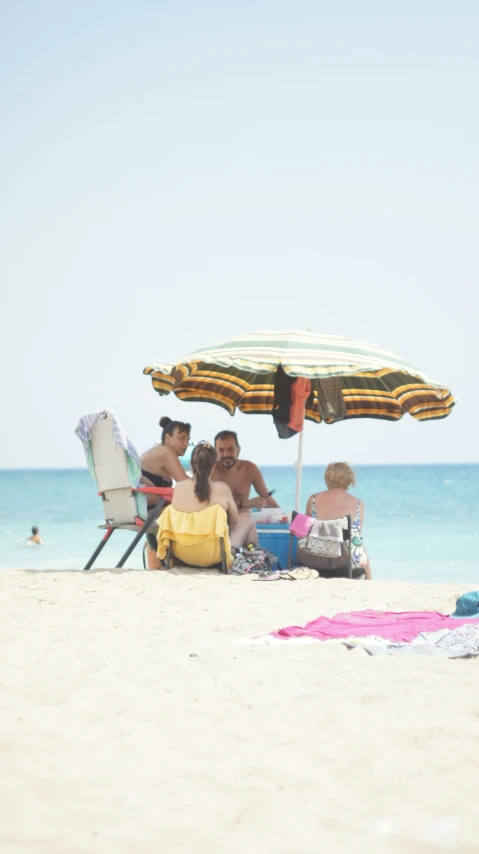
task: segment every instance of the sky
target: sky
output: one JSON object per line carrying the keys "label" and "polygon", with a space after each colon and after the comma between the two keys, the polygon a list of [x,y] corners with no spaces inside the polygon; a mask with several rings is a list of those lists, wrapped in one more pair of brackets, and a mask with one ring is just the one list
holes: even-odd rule
{"label": "sky", "polygon": [[304,459],[311,465],[344,458],[353,463],[479,462],[477,372],[479,245],[479,109],[479,5],[475,2],[352,0],[268,0],[163,2],[159,0],[86,0],[75,2],[0,1],[1,203],[0,207],[1,373],[0,468],[84,466],[83,449],[73,432],[80,415],[107,407],[116,414],[140,453],[158,440],[160,415],[191,421],[195,441],[228,427],[239,431],[243,455],[264,464],[293,462],[298,442],[278,440],[270,416],[230,416],[218,407],[159,397],[142,371],[147,364],[179,361],[193,349],[246,331],[291,328],[337,333],[391,350],[451,389],[460,400],[450,417],[440,422],[416,423],[408,414],[398,423],[364,420],[305,427]]}

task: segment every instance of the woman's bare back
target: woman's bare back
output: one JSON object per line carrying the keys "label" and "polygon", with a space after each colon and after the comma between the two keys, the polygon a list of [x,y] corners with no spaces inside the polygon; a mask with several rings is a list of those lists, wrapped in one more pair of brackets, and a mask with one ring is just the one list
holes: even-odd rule
{"label": "woman's bare back", "polygon": [[[198,512],[214,504],[218,504],[228,511],[232,498],[229,488],[225,483],[210,481],[211,492],[209,502],[200,502],[194,492],[194,480],[188,479],[177,484],[174,489],[172,505],[176,510],[184,512]],[[231,497],[228,502],[228,492]]]}
{"label": "woman's bare back", "polygon": [[[336,519],[349,514],[354,519],[357,511],[358,499],[341,488],[329,488],[331,489],[316,493],[316,514],[319,519],[328,520]],[[307,503],[307,514],[311,516],[312,508],[312,495]],[[363,521],[364,511],[363,502],[360,500],[360,510],[361,526]]]}

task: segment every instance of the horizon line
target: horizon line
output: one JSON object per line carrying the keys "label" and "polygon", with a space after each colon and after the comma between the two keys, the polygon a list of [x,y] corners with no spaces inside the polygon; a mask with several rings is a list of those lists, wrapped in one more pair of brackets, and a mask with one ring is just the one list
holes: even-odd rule
{"label": "horizon line", "polygon": [[[468,465],[479,465],[479,461],[435,461],[419,462],[387,462],[377,463],[373,462],[363,463],[352,463],[353,466],[357,468],[369,466],[383,467],[388,466],[413,466]],[[64,466],[62,467],[18,467],[0,468],[0,473],[9,472],[32,472],[63,471],[67,472],[78,471],[84,471],[89,473],[88,467],[78,467]],[[266,467],[287,468],[294,468],[296,462],[288,463],[257,463],[257,465]],[[329,464],[328,462],[314,464],[308,463],[302,465],[302,469],[323,467]]]}

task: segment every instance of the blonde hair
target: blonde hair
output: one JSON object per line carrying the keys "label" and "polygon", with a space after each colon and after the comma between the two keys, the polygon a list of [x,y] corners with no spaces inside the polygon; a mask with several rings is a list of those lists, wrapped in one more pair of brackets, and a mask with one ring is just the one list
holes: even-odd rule
{"label": "blonde hair", "polygon": [[336,462],[328,465],[325,472],[325,481],[328,488],[342,488],[347,490],[350,486],[354,486],[355,482],[355,474],[347,462]]}

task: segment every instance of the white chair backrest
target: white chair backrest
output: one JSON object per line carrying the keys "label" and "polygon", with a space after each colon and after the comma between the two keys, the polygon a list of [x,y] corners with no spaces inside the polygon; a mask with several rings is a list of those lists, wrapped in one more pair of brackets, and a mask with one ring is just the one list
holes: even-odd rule
{"label": "white chair backrest", "polygon": [[103,496],[103,507],[106,521],[116,524],[134,524],[137,513],[137,506],[135,497],[131,490],[127,455],[125,449],[115,443],[113,428],[113,417],[109,415],[97,420],[90,433],[90,445],[98,487]]}

